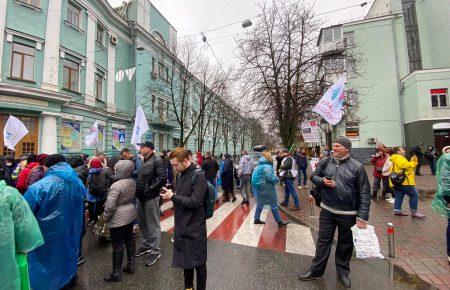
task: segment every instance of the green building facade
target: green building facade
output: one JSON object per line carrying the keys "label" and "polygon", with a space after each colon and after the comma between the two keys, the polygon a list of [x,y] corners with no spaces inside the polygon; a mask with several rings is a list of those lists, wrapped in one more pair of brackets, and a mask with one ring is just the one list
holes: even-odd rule
{"label": "green building facade", "polygon": [[[93,154],[97,151],[106,151],[109,155],[116,154],[124,147],[133,148],[130,143],[136,106],[154,100],[155,108],[144,107],[150,130],[143,139],[154,141],[157,151],[174,148],[179,142],[179,128],[169,113],[161,112],[169,106],[170,98],[148,89],[153,82],[162,82],[158,65],[172,53],[170,49],[176,40],[177,32],[158,10],[147,0],[136,0],[115,9],[105,0],[0,0],[0,129],[2,130],[10,114],[19,117],[30,131],[16,147],[15,155],[20,156],[29,153],[57,153],[71,154],[82,153]],[[96,120],[99,125],[99,143],[92,147],[86,146],[84,140]],[[195,133],[185,147],[197,151]],[[207,135],[203,151],[212,150],[211,136]],[[1,155],[15,154],[3,146],[3,138],[0,143]],[[222,140],[215,149],[216,154],[224,152],[225,147]]]}
{"label": "green building facade", "polygon": [[343,56],[350,55],[355,56],[354,65],[346,66],[347,90],[357,95],[358,102],[357,111],[358,120],[353,122],[348,120],[343,121],[334,128],[334,135],[346,135],[353,140],[354,154],[366,160],[374,150],[377,143],[381,142],[390,147],[402,145],[409,147],[422,143],[440,148],[450,144],[450,112],[448,92],[450,87],[450,40],[444,35],[450,31],[448,16],[450,12],[450,3],[445,0],[422,1],[406,0],[378,0],[373,2],[372,7],[364,19],[333,26],[322,29],[318,45],[325,58],[327,53],[334,52]]}

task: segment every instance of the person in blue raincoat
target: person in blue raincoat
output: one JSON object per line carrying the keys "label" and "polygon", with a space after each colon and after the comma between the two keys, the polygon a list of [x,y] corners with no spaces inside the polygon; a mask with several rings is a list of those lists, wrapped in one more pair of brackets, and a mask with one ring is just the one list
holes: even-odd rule
{"label": "person in blue raincoat", "polygon": [[36,218],[44,238],[45,244],[29,253],[28,259],[31,288],[41,290],[52,290],[74,285],[77,269],[77,263],[80,240],[82,229],[84,206],[84,198],[87,191],[76,173],[65,160],[64,155],[55,154],[48,157],[45,166],[47,171],[44,178],[29,187],[24,196]]}
{"label": "person in blue raincoat", "polygon": [[260,220],[261,213],[265,205],[270,206],[273,216],[279,227],[283,227],[290,223],[290,221],[282,221],[281,217],[278,210],[278,199],[275,185],[278,184],[279,180],[275,173],[273,166],[273,159],[269,151],[264,151],[261,158],[259,159],[259,163],[255,170],[253,171],[251,181],[254,197],[255,195],[257,207],[254,218],[254,224],[265,224],[265,222]]}

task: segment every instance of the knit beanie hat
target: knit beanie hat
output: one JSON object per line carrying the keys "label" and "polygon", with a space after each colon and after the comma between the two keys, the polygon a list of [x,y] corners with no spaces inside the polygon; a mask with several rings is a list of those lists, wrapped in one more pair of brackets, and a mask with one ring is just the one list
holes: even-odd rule
{"label": "knit beanie hat", "polygon": [[96,158],[93,158],[90,163],[90,167],[93,168],[98,169],[103,167],[103,165],[100,159]]}
{"label": "knit beanie hat", "polygon": [[352,144],[350,140],[346,137],[341,136],[341,137],[336,138],[333,142],[334,143],[336,143],[341,145],[346,148],[350,151],[352,147]]}
{"label": "knit beanie hat", "polygon": [[47,159],[49,155],[47,154],[39,154],[37,158],[37,162],[41,165],[45,165],[46,161],[46,159]]}
{"label": "knit beanie hat", "polygon": [[66,162],[66,158],[62,155],[60,154],[55,154],[48,156],[45,163],[45,167],[49,168],[61,162]]}

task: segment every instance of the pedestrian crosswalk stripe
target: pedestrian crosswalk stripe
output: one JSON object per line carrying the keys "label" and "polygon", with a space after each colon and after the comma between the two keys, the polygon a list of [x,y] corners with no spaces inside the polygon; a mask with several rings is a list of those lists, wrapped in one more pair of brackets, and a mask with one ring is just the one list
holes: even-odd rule
{"label": "pedestrian crosswalk stripe", "polygon": [[174,227],[174,215],[171,215],[171,216],[165,219],[160,222],[161,227],[161,231],[166,232],[170,229]]}
{"label": "pedestrian crosswalk stripe", "polygon": [[234,203],[229,202],[224,204],[214,211],[214,212],[213,216],[209,219],[207,221],[207,235],[209,236],[223,221],[236,207],[240,206],[241,199],[239,197],[238,200]]}
{"label": "pedestrian crosswalk stripe", "polygon": [[[256,206],[253,206],[252,209],[242,225],[236,234],[233,238],[231,242],[233,243],[256,247],[258,246],[261,234],[263,230],[264,226],[259,224],[257,225],[254,224],[254,217]],[[263,209],[260,219],[265,221],[268,213],[268,209]]]}
{"label": "pedestrian crosswalk stripe", "polygon": [[[267,223],[263,225],[254,225],[254,214],[257,207],[252,199],[251,206],[245,205],[241,205],[242,198],[238,196],[236,201],[216,204],[216,208],[213,217],[207,220],[207,234],[209,239],[219,240],[254,247],[276,251],[310,256],[314,256],[315,252],[315,244],[310,229],[305,226],[291,223],[286,227],[279,228],[269,208],[264,208],[261,214],[261,220]],[[166,203],[161,220],[161,231],[172,233],[174,225],[174,215],[171,204]],[[287,218],[282,212],[281,214],[282,220]]]}

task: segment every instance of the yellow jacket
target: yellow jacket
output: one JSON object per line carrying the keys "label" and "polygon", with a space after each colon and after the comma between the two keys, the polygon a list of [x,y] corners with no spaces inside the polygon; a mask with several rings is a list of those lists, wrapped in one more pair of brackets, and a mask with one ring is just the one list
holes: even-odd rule
{"label": "yellow jacket", "polygon": [[[413,156],[410,161],[407,160],[405,156],[398,154],[394,154],[388,158],[390,159],[390,160],[393,164],[391,171],[392,172],[401,173],[399,172],[405,171],[406,177],[405,181],[401,184],[404,185],[410,185],[415,186],[415,169],[418,163],[417,158],[416,156]],[[394,186],[390,180],[390,186]]]}

